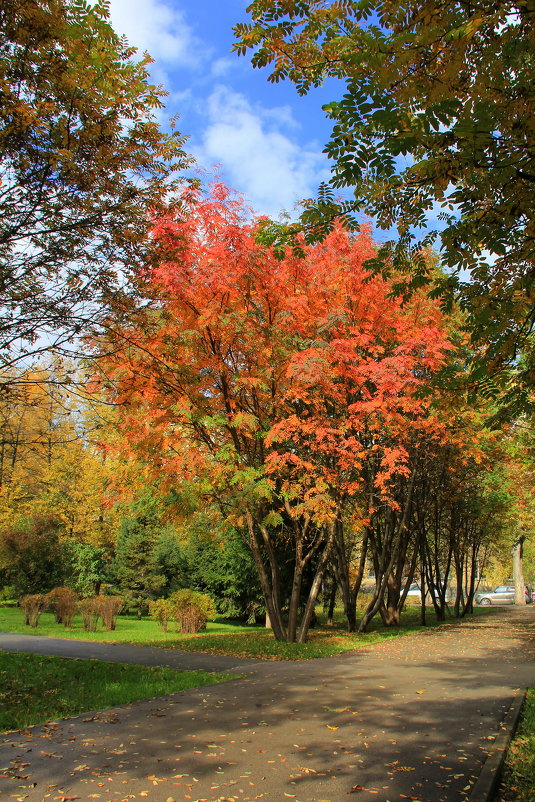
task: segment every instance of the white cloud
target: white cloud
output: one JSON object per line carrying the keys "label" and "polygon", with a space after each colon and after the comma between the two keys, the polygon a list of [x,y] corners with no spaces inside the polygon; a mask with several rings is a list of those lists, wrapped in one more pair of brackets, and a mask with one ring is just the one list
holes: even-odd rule
{"label": "white cloud", "polygon": [[193,149],[199,164],[205,166],[220,165],[225,178],[233,188],[243,192],[258,213],[277,217],[282,210],[292,211],[299,200],[314,195],[318,183],[327,176],[327,159],[312,143],[304,147],[285,133],[283,128],[294,130],[297,124],[286,106],[280,109],[265,109],[251,105],[245,97],[224,86],[218,86],[208,99],[205,111],[206,123],[201,146]]}
{"label": "white cloud", "polygon": [[211,65],[211,75],[215,78],[221,78],[236,70],[241,66],[237,59],[226,57],[222,57],[215,60]]}
{"label": "white cloud", "polygon": [[153,58],[168,65],[193,67],[198,67],[208,54],[206,47],[194,34],[181,11],[158,0],[111,0],[110,11],[112,25],[118,34],[125,34],[130,44],[136,47],[141,53],[147,50]]}

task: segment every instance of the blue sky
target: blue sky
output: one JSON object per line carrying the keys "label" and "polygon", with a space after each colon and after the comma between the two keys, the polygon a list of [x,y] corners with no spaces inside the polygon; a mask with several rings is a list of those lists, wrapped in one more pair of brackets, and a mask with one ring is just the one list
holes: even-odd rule
{"label": "blue sky", "polygon": [[244,194],[257,213],[276,217],[284,210],[295,216],[295,204],[303,198],[315,195],[319,183],[329,176],[329,164],[322,150],[329,137],[331,127],[320,107],[331,98],[326,90],[316,91],[306,98],[299,98],[291,83],[268,84],[266,70],[253,70],[249,59],[230,52],[233,42],[232,25],[247,20],[246,0],[117,0],[111,0],[111,21],[116,31],[127,36],[130,43],[142,52],[147,49],[155,61],[152,71],[154,79],[165,87],[169,94],[162,124],[175,114],[180,116],[178,129],[189,136],[186,150],[195,156],[200,167],[209,171],[218,166],[219,174],[230,186]]}

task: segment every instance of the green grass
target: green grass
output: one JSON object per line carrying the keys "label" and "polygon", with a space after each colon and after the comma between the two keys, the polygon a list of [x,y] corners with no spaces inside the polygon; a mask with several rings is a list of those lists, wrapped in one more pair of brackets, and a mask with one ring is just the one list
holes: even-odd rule
{"label": "green grass", "polygon": [[235,677],[228,674],[210,674],[200,671],[178,671],[167,668],[152,668],[91,660],[68,659],[20,653],[0,653],[0,731],[11,730],[91,711],[224,681]]}
{"label": "green grass", "polygon": [[[371,624],[369,632],[364,634],[346,633],[341,615],[333,627],[319,626],[310,630],[308,643],[302,645],[275,642],[271,632],[262,627],[241,626],[223,621],[209,622],[205,631],[195,635],[182,635],[175,631],[163,632],[157,623],[148,618],[138,619],[134,617],[118,616],[116,630],[109,632],[103,630],[93,633],[84,631],[80,617],[76,617],[70,630],[56,624],[52,614],[44,612],[36,629],[25,626],[21,609],[0,606],[0,631],[41,635],[52,637],[104,642],[119,642],[217,654],[221,654],[270,660],[296,660],[332,656],[388,638],[420,631],[418,608],[409,608],[402,614],[402,628],[384,628],[378,616]],[[435,619],[430,611],[428,618],[429,626],[437,626]]]}
{"label": "green grass", "polygon": [[[84,630],[81,615],[75,616],[72,627],[66,628],[61,624],[56,624],[53,613],[45,612],[40,616],[38,628],[32,628],[24,624],[24,615],[21,608],[0,606],[0,631],[7,632],[41,635],[60,638],[103,642],[132,643],[143,645],[165,646],[169,644],[175,646],[177,639],[186,640],[198,636],[183,636],[175,631],[163,632],[159,624],[148,617],[139,619],[135,616],[125,615],[118,616],[116,629],[108,632],[100,624],[98,632],[88,632]],[[206,633],[211,635],[250,631],[254,632],[256,628],[233,624],[225,621],[217,621],[207,623]]]}
{"label": "green grass", "polygon": [[526,701],[523,708],[518,729],[507,753],[502,781],[497,798],[502,802],[532,802],[535,798],[535,688],[528,690]]}

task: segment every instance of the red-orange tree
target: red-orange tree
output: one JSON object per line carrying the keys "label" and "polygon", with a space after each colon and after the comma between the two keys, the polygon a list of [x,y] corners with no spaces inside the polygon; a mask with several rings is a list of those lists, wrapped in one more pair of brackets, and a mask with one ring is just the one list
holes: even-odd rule
{"label": "red-orange tree", "polygon": [[[127,442],[141,447],[148,460],[173,481],[193,477],[235,523],[241,524],[254,557],[275,638],[304,642],[322,578],[344,509],[351,506],[368,515],[364,476],[373,462],[374,503],[396,504],[389,487],[394,477],[408,471],[404,440],[416,426],[424,426],[429,400],[423,391],[427,377],[441,364],[447,345],[437,307],[420,297],[406,307],[389,295],[390,285],[363,269],[374,248],[368,232],[353,238],[339,228],[321,244],[304,250],[304,258],[288,255],[281,261],[255,241],[255,227],[241,201],[217,184],[209,197],[191,194],[185,197],[183,216],[163,217],[156,222],[154,232],[163,257],[147,278],[155,302],[135,321],[118,331],[112,354],[103,361],[109,386],[121,408]],[[293,579],[287,593],[288,619],[283,621],[280,555],[293,552]],[[300,624],[304,571],[314,568]]]}

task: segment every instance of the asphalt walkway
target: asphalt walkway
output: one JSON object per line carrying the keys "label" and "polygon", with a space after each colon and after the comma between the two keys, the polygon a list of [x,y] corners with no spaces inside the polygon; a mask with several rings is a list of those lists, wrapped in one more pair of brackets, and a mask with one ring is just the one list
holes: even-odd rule
{"label": "asphalt walkway", "polygon": [[0,635],[1,649],[32,651],[189,668],[247,672],[243,679],[75,717],[55,724],[0,736],[0,798],[33,801],[78,799],[122,802],[127,800],[217,802],[294,799],[300,802],[338,802],[350,798],[362,802],[409,799],[436,802],[467,799],[509,708],[523,688],[535,685],[535,608],[493,609],[488,616],[418,634],[394,639],[335,658],[295,663],[258,662],[120,645],[94,644],[21,636]]}

